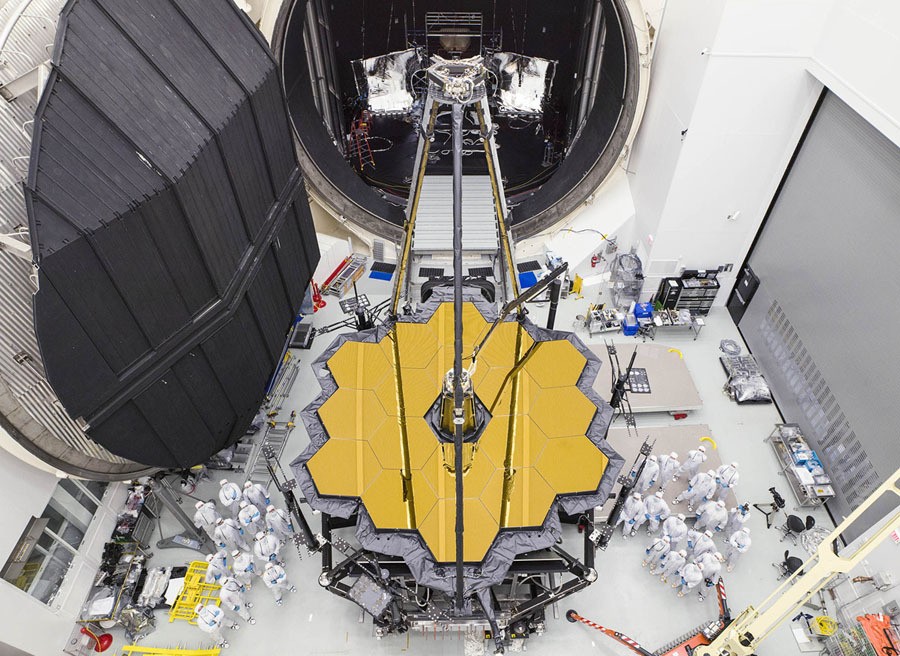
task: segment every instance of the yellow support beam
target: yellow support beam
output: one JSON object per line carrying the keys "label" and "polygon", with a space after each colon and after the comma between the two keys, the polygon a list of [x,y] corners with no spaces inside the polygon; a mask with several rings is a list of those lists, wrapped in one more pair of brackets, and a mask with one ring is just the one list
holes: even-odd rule
{"label": "yellow support beam", "polygon": [[185,649],[186,648],[165,648],[151,647],[143,645],[128,645],[123,647],[121,656],[219,656],[221,650],[219,647],[211,648]]}

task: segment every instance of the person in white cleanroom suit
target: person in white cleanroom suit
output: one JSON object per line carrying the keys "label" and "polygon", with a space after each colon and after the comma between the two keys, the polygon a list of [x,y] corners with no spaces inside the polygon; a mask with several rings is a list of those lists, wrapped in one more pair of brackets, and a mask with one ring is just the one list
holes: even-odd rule
{"label": "person in white cleanroom suit", "polygon": [[711,498],[715,492],[716,486],[714,472],[711,470],[707,472],[700,472],[696,474],[690,479],[687,489],[678,495],[672,502],[677,505],[683,501],[687,501],[689,511],[693,510],[694,505],[698,505]]}
{"label": "person in white cleanroom suit", "polygon": [[749,504],[743,504],[729,510],[729,516],[725,531],[728,537],[744,527],[749,518]]}
{"label": "person in white cleanroom suit", "polygon": [[708,500],[698,510],[696,516],[695,529],[708,529],[714,532],[718,532],[723,530],[727,524],[728,518],[728,513],[723,500],[716,501]]}
{"label": "person in white cleanroom suit", "polygon": [[211,501],[197,501],[195,505],[196,511],[193,518],[193,522],[196,527],[204,530],[211,539],[214,539],[214,533],[216,522],[221,516],[216,509],[215,503]]}
{"label": "person in white cleanroom suit", "polygon": [[253,626],[257,622],[251,615],[249,610],[252,606],[252,603],[247,602],[244,596],[247,590],[245,586],[234,578],[227,577],[221,581],[221,587],[219,591],[219,598],[224,609],[229,612],[233,613]]}
{"label": "person in white cleanroom suit", "polygon": [[242,490],[237,484],[229,482],[227,479],[222,479],[220,483],[219,498],[220,502],[226,510],[230,511],[233,517],[236,517],[239,510],[239,503],[242,498]]}
{"label": "person in white cleanroom suit", "polygon": [[660,567],[656,570],[651,568],[651,573],[655,574],[659,573],[661,582],[666,583],[669,577],[677,573],[683,567],[686,562],[687,556],[687,551],[682,549],[677,551],[671,549],[659,563]]}
{"label": "person in white cleanroom suit", "polygon": [[634,490],[642,494],[644,494],[653,487],[658,479],[660,469],[656,455],[649,455],[646,460],[640,475],[635,485]]}
{"label": "person in white cleanroom suit", "polygon": [[240,508],[237,519],[240,525],[244,530],[247,535],[254,535],[258,532],[265,529],[265,522],[259,509],[254,505],[243,499],[239,504]]}
{"label": "person in white cleanroom suit", "polygon": [[268,531],[273,534],[283,543],[292,538],[294,531],[290,517],[287,512],[281,509],[277,509],[270,504],[266,509],[265,521]]}
{"label": "person in white cleanroom suit", "polygon": [[204,606],[202,603],[195,606],[197,625],[199,629],[210,636],[216,645],[221,648],[228,648],[229,644],[222,633],[222,625],[225,615],[223,610],[214,604],[209,604]]}
{"label": "person in white cleanroom suit", "polygon": [[740,556],[748,551],[752,543],[749,527],[744,526],[727,538],[726,544],[726,557],[727,571],[731,572]]}
{"label": "person in white cleanroom suit", "polygon": [[694,562],[689,561],[679,570],[680,579],[671,587],[679,589],[678,596],[681,597],[701,583],[704,578],[701,568]]}
{"label": "person in white cleanroom suit", "polygon": [[208,564],[205,576],[206,583],[211,584],[219,584],[220,580],[227,576],[228,572],[227,568],[226,553],[220,550],[215,553],[206,556],[206,560]]}
{"label": "person in white cleanroom suit", "polygon": [[218,520],[214,534],[214,539],[217,545],[221,549],[227,549],[231,550],[236,549],[249,550],[249,546],[246,541],[244,534],[237,521],[232,518]]}
{"label": "person in white cleanroom suit", "polygon": [[243,499],[249,503],[253,504],[259,509],[265,508],[271,504],[268,492],[264,486],[258,483],[254,483],[250,481],[245,481],[243,491]]}
{"label": "person in white cleanroom suit", "polygon": [[696,559],[697,564],[700,565],[705,580],[698,590],[699,601],[703,601],[705,597],[706,588],[714,586],[718,580],[724,558],[720,552],[706,552]]}
{"label": "person in white cleanroom suit", "polygon": [[657,460],[660,468],[659,479],[659,490],[665,490],[668,485],[675,480],[676,473],[680,466],[678,459],[678,455],[675,451],[667,455],[665,454],[658,456]]}
{"label": "person in white cleanroom suit", "polygon": [[685,460],[680,466],[676,472],[675,478],[679,478],[686,475],[690,479],[698,472],[701,466],[707,459],[705,446],[700,445],[698,449],[689,451]]}
{"label": "person in white cleanroom suit", "polygon": [[278,562],[278,553],[281,547],[279,540],[271,533],[260,531],[255,536],[253,547],[253,552],[257,559],[263,563],[270,562]]}
{"label": "person in white cleanroom suit", "polygon": [[738,465],[735,461],[729,464],[720,466],[716,471],[717,493],[717,499],[724,500],[728,491],[733,489],[737,484],[739,480]]}
{"label": "person in white cleanroom suit", "polygon": [[627,538],[633,532],[637,519],[643,515],[643,501],[640,493],[634,492],[625,500],[614,528],[621,523],[623,524],[622,532],[623,536]]}
{"label": "person in white cleanroom suit", "polygon": [[712,533],[708,530],[699,536],[690,551],[695,560],[705,553],[718,551],[712,537]]}
{"label": "person in white cleanroom suit", "polygon": [[662,536],[655,539],[653,543],[645,551],[645,557],[642,562],[642,566],[645,567],[652,563],[651,571],[656,565],[671,549],[671,541],[667,536]]}
{"label": "person in white cleanroom suit", "polygon": [[649,496],[644,500],[643,507],[644,513],[639,518],[635,526],[635,530],[638,530],[645,522],[649,522],[647,533],[649,535],[656,532],[659,528],[660,522],[664,520],[671,514],[668,505],[664,500],[662,491],[658,491],[654,494]]}
{"label": "person in white cleanroom suit", "polygon": [[246,551],[234,550],[231,554],[233,559],[232,564],[232,571],[235,578],[249,589],[252,584],[252,579],[253,575],[258,575],[258,571],[255,565],[252,554]]}
{"label": "person in white cleanroom suit", "polygon": [[662,534],[670,538],[673,549],[677,547],[687,535],[688,531],[685,521],[685,515],[679,514],[668,517],[662,524]]}
{"label": "person in white cleanroom suit", "polygon": [[283,567],[273,562],[268,562],[265,567],[262,576],[264,583],[272,592],[275,598],[276,605],[281,606],[283,602],[283,591],[288,590],[291,592],[296,592],[296,588],[292,585],[287,578]]}

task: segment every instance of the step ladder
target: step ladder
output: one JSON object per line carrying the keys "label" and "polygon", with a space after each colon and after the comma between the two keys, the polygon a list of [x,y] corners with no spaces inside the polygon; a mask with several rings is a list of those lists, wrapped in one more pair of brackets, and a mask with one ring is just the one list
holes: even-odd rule
{"label": "step ladder", "polygon": [[356,166],[361,173],[366,165],[375,168],[374,158],[369,141],[370,119],[369,111],[363,110],[358,117],[352,122],[347,144],[347,158],[350,163]]}
{"label": "step ladder", "polygon": [[344,265],[337,274],[328,283],[323,290],[323,294],[340,297],[349,292],[352,287],[353,283],[360,279],[365,271],[367,259],[365,255],[354,253],[350,257],[345,259]]}
{"label": "step ladder", "polygon": [[253,448],[244,467],[245,479],[262,485],[268,489],[271,481],[263,451],[268,448],[274,452],[276,459],[280,459],[284,451],[287,442],[295,426],[295,413],[292,413],[290,421],[284,422],[279,422],[272,420],[267,423],[266,428],[262,433],[261,439],[254,441]]}
{"label": "step ladder", "polygon": [[299,374],[300,366],[299,360],[292,353],[288,352],[280,368],[274,384],[267,397],[264,407],[271,410],[280,410],[289,394]]}

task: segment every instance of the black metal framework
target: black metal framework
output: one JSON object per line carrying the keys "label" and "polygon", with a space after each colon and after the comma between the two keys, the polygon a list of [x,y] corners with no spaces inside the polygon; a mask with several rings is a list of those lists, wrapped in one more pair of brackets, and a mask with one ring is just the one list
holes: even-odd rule
{"label": "black metal framework", "polygon": [[[549,549],[518,556],[512,563],[503,582],[491,588],[489,594],[476,597],[477,605],[470,605],[470,599],[464,599],[465,614],[458,612],[456,595],[429,590],[423,594],[407,564],[401,558],[352,547],[338,536],[341,530],[354,530],[358,517],[340,518],[321,513],[321,551],[322,574],[319,584],[336,595],[360,603],[348,595],[354,578],[362,575],[373,577],[391,594],[391,605],[377,617],[364,605],[359,605],[372,616],[379,634],[402,633],[417,625],[428,626],[437,623],[475,625],[490,629],[498,652],[503,653],[509,640],[523,638],[544,632],[545,608],[585,588],[598,578],[594,568],[595,548],[588,531],[584,532],[582,556],[577,558],[557,545]],[[593,522],[593,511],[586,513],[589,523]],[[343,557],[335,563],[335,551]],[[379,572],[387,573],[386,579]]]}

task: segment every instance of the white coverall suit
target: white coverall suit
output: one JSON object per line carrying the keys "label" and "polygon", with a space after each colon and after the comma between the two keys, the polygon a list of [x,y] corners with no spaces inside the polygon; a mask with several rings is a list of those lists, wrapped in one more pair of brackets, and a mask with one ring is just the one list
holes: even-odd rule
{"label": "white coverall suit", "polygon": [[246,551],[250,549],[243,532],[235,519],[227,518],[221,524],[217,526],[214,532],[214,539],[220,549],[228,548],[228,550],[240,549]]}
{"label": "white coverall suit", "polygon": [[250,586],[252,582],[252,576],[259,574],[253,561],[253,557],[248,551],[238,551],[237,555],[233,556],[232,571],[237,580],[246,586]]}
{"label": "white coverall suit", "polygon": [[703,533],[698,538],[690,552],[695,559],[699,558],[703,554],[709,552],[715,553],[718,550],[712,538]]}
{"label": "white coverall suit", "polygon": [[718,499],[724,500],[728,491],[736,486],[739,480],[739,474],[736,468],[731,464],[721,465],[716,471],[717,495]]}
{"label": "white coverall suit", "polygon": [[687,489],[675,498],[674,503],[679,503],[685,500],[688,502],[688,509],[692,510],[695,505],[698,505],[704,501],[710,499],[714,495],[716,488],[714,476],[708,472],[699,472],[690,479]]}
{"label": "white coverall suit", "polygon": [[718,580],[721,570],[722,565],[720,560],[716,556],[714,552],[707,552],[696,558],[696,562],[700,566],[705,580],[704,585],[701,585],[698,591],[701,602],[705,597],[705,588],[714,586]]}
{"label": "white coverall suit", "polygon": [[653,572],[659,562],[671,549],[671,544],[669,538],[662,536],[655,539],[653,543],[645,551],[645,557],[642,562],[642,567],[652,563],[650,571]]}
{"label": "white coverall suit", "polygon": [[222,608],[235,614],[252,625],[256,622],[248,610],[253,605],[246,602],[244,595],[246,591],[245,586],[233,578],[229,578],[223,579],[222,586],[219,591],[219,598],[222,604]]}
{"label": "white coverall suit", "polygon": [[686,561],[685,551],[679,551],[671,550],[666,555],[659,563],[660,567],[658,570],[651,570],[653,574],[660,573],[660,581],[666,583],[669,577],[678,573],[681,568],[685,565]]}
{"label": "white coverall suit", "polygon": [[253,552],[257,559],[263,563],[270,562],[278,562],[278,554],[281,545],[278,539],[272,533],[263,533],[262,535],[258,535],[253,544]]}
{"label": "white coverall suit", "polygon": [[679,477],[685,475],[690,478],[696,475],[702,464],[706,461],[707,457],[704,451],[698,449],[689,451],[685,460],[680,466],[676,474]]}
{"label": "white coverall suit", "polygon": [[639,518],[635,526],[635,530],[638,530],[645,522],[649,522],[648,534],[656,532],[659,528],[660,522],[668,518],[671,513],[668,505],[662,497],[655,494],[647,497],[643,503],[643,513]]}
{"label": "white coverall suit", "polygon": [[223,610],[214,604],[209,604],[201,608],[197,613],[197,625],[200,630],[209,635],[217,646],[227,648],[228,644],[222,633],[222,625],[225,615]]}
{"label": "white coverall suit", "polygon": [[220,483],[219,496],[220,503],[235,517],[240,509],[238,505],[242,498],[242,491],[240,487],[234,483],[226,481],[224,483]]}
{"label": "white coverall suit", "polygon": [[216,508],[215,503],[211,501],[206,501],[196,511],[193,518],[193,522],[196,527],[204,530],[211,539],[214,539],[214,532],[216,525],[216,521],[221,517]]}
{"label": "white coverall suit", "polygon": [[674,480],[676,473],[680,466],[676,453],[659,455],[657,460],[660,468],[659,479],[659,489],[664,490]]}
{"label": "white coverall suit", "polygon": [[660,470],[656,455],[650,455],[646,460],[640,476],[637,481],[634,490],[642,494],[644,494],[654,486],[659,476]]}
{"label": "white coverall suit", "polygon": [[286,576],[284,568],[277,564],[273,564],[265,568],[262,577],[265,584],[272,592],[277,605],[282,605],[283,591],[288,590],[292,592],[296,592],[296,588],[292,586]]}
{"label": "white coverall suit", "polygon": [[239,510],[237,519],[240,525],[244,530],[246,535],[254,535],[258,532],[265,529],[264,520],[259,509],[253,504],[248,503]]}
{"label": "white coverall suit", "polygon": [[276,536],[279,540],[284,542],[292,538],[294,531],[289,515],[286,511],[270,506],[265,515],[265,521],[268,531]]}
{"label": "white coverall suit", "polygon": [[701,583],[704,577],[700,567],[694,562],[688,562],[680,569],[680,581],[672,586],[679,587],[678,597],[681,597]]}
{"label": "white coverall suit", "polygon": [[694,528],[698,530],[709,530],[715,532],[723,530],[727,524],[728,518],[728,513],[722,502],[709,500],[704,503],[698,510],[695,523]]}
{"label": "white coverall suit", "polygon": [[727,570],[732,571],[741,554],[746,553],[749,549],[752,543],[749,530],[745,527],[737,531],[728,538],[726,542],[726,553],[725,551]]}
{"label": "white coverall suit", "polygon": [[730,509],[725,531],[727,536],[731,536],[745,526],[745,525],[749,518],[749,511],[743,511],[741,506]]}
{"label": "white coverall suit", "polygon": [[638,517],[643,516],[643,502],[639,495],[629,495],[624,503],[620,514],[616,522],[617,527],[619,523],[623,523],[622,534],[627,537],[629,533],[633,530]]}
{"label": "white coverall suit", "polygon": [[258,483],[253,483],[250,485],[245,487],[243,491],[243,499],[260,509],[264,509],[269,505],[271,505],[269,495],[265,487]]}
{"label": "white coverall suit", "polygon": [[219,584],[220,580],[228,575],[226,560],[226,553],[218,550],[208,562],[205,578],[206,583],[211,584]]}
{"label": "white coverall suit", "polygon": [[676,515],[672,515],[665,520],[662,524],[662,534],[670,537],[672,547],[675,548],[683,541],[687,534],[688,530],[684,520]]}

